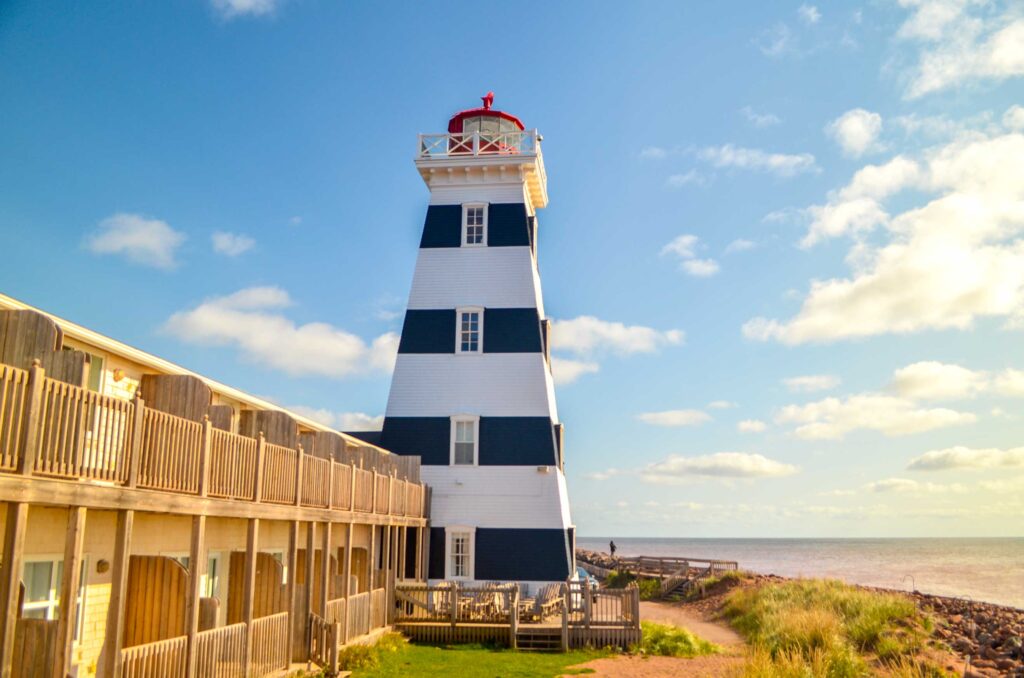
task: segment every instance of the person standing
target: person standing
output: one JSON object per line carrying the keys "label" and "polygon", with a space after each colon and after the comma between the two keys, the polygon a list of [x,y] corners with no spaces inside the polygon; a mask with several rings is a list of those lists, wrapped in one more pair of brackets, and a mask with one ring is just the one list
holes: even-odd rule
{"label": "person standing", "polygon": [[611,540],[609,544],[609,548],[611,557],[614,558],[616,553],[617,548],[613,540]]}

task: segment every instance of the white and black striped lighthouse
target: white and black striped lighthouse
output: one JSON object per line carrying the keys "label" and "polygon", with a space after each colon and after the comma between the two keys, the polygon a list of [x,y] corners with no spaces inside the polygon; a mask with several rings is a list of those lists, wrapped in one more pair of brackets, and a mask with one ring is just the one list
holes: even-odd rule
{"label": "white and black striped lighthouse", "polygon": [[549,323],[545,317],[537,261],[538,210],[547,205],[547,188],[538,132],[526,129],[517,117],[492,109],[493,94],[487,94],[480,108],[460,112],[450,119],[447,134],[421,134],[416,166],[431,193],[381,437],[381,445],[397,453],[421,455],[423,479],[433,490],[428,576],[432,580],[512,580],[522,582],[531,593],[539,584],[565,580],[574,570],[574,539],[563,467],[562,430],[556,408],[548,343]]}

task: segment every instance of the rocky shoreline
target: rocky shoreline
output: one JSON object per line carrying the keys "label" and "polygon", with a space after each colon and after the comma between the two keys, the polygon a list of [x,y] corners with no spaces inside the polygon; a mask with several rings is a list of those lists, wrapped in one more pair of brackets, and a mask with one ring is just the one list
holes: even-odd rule
{"label": "rocky shoreline", "polygon": [[[924,593],[918,591],[910,592],[872,587],[862,587],[873,590],[900,593],[914,598],[920,607],[930,612],[938,621],[935,632],[935,638],[945,644],[969,665],[966,676],[1010,676],[1014,678],[1024,678],[1024,609]],[[578,560],[608,570],[616,569],[616,561],[609,554],[581,549],[576,552]],[[786,578],[775,575],[757,575],[757,579],[765,581],[780,581]]]}

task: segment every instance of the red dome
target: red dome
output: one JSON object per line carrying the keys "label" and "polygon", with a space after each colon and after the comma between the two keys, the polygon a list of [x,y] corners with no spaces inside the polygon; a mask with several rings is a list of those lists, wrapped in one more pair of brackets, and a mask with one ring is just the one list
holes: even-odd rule
{"label": "red dome", "polygon": [[493,133],[519,131],[524,131],[525,127],[519,119],[511,114],[496,110],[491,108],[494,96],[493,92],[488,92],[487,96],[481,97],[484,106],[459,112],[449,120],[448,131],[451,134],[480,131]]}

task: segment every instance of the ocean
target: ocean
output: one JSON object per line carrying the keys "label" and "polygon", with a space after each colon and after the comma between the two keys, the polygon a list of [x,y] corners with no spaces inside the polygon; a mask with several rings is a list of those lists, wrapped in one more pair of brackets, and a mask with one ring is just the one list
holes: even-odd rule
{"label": "ocean", "polygon": [[[849,583],[904,590],[916,589],[927,593],[990,602],[1024,609],[1024,538],[795,539],[733,539],[639,538],[613,537],[620,556],[667,556],[735,560],[741,569],[789,577],[824,577],[840,579]],[[610,537],[578,537],[577,548],[607,552]]]}

